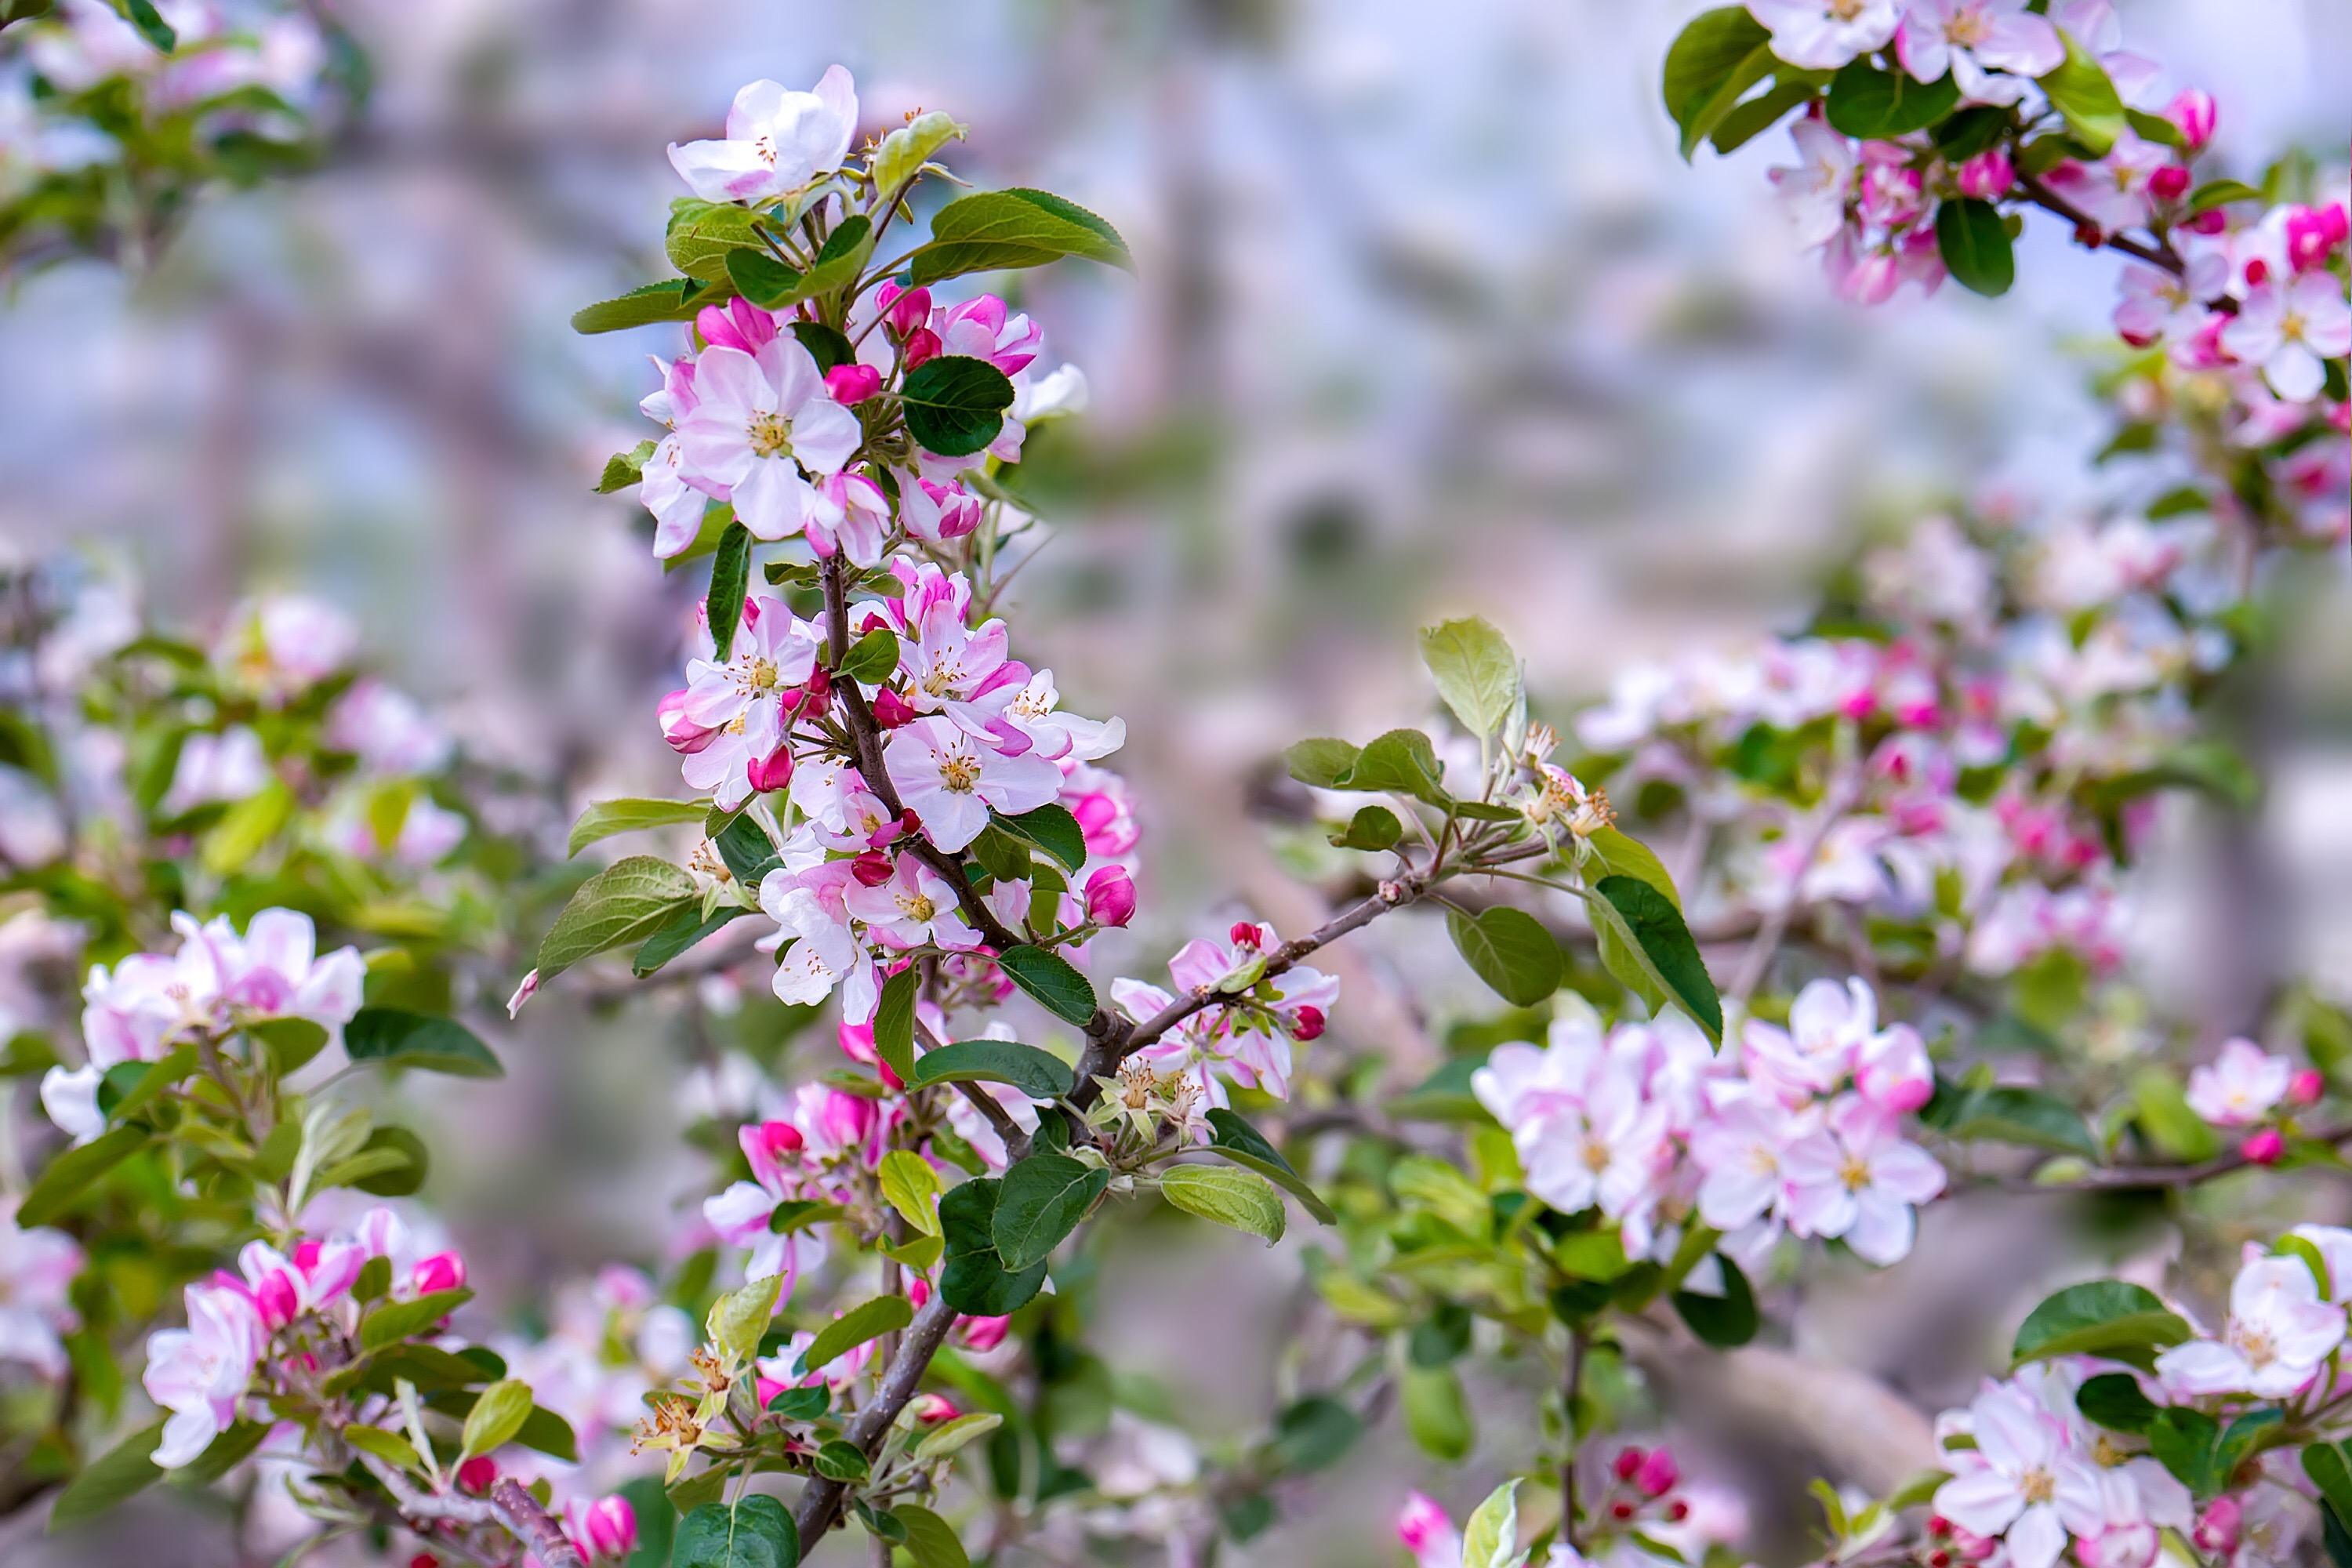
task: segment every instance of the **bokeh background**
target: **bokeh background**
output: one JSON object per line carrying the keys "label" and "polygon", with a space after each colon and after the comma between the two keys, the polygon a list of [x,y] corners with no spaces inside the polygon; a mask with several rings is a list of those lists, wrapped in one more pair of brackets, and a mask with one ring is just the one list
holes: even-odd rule
{"label": "bokeh background", "polygon": [[[1015,651],[1055,670],[1073,708],[1125,715],[1147,830],[1147,921],[1100,957],[1143,973],[1205,912],[1244,902],[1288,930],[1318,912],[1250,813],[1272,754],[1301,734],[1368,734],[1426,712],[1411,628],[1444,613],[1482,612],[1507,630],[1551,705],[1598,693],[1629,658],[1743,642],[1794,619],[1863,541],[1958,498],[2084,499],[2108,426],[2087,391],[2116,268],[2031,225],[2015,293],[1995,304],[1954,290],[1865,312],[1834,302],[1771,211],[1765,177],[1781,138],[1684,168],[1654,88],[1664,49],[1698,0],[348,0],[333,7],[371,55],[376,83],[364,117],[320,171],[208,202],[152,269],[71,262],[38,272],[0,302],[0,549],[128,564],[159,619],[205,632],[257,587],[303,589],[346,607],[396,679],[454,717],[469,752],[532,772],[558,807],[675,782],[650,713],[675,677],[694,574],[664,577],[632,499],[590,493],[604,457],[644,434],[634,407],[676,328],[581,339],[566,324],[578,306],[658,275],[669,142],[710,133],[744,79],[807,83],[835,60],[854,70],[870,129],[940,108],[974,127],[949,161],[979,185],[1043,184],[1103,213],[1131,240],[1139,275],[1056,268],[1016,279],[1015,297],[1091,383],[1091,413],[1039,437],[1036,469],[1058,537],[1023,578]],[[557,1005],[494,1032],[514,1076],[447,1094],[435,1192],[510,1300],[614,1256],[657,1261],[701,1168],[667,1156],[678,1063],[722,1036],[730,998],[710,996],[714,1023]],[[2124,0],[2130,42],[2220,100],[2224,163],[2297,143],[2344,156],[2352,11],[2337,0]],[[1251,1429],[1307,1369],[1286,1343],[1288,1279],[1233,1247],[1136,1262],[1095,1349],[1183,1390],[1183,1426],[1207,1439]],[[1831,1278],[1796,1331],[1933,1400],[1964,1393],[1974,1350],[2053,1259],[2008,1208],[1954,1205],[1916,1268],[1863,1287]],[[2352,984],[2352,616],[2315,616],[2294,658],[2298,718],[2267,808],[2303,958]],[[1449,1479],[1391,1435],[1250,1550],[1255,1563],[1387,1562],[1386,1521],[1404,1484],[1473,1500],[1525,1445],[1526,1400],[1495,1388],[1480,1454]],[[1426,929],[1405,922],[1339,963],[1354,993],[1346,1040],[1411,1077],[1471,984]]]}

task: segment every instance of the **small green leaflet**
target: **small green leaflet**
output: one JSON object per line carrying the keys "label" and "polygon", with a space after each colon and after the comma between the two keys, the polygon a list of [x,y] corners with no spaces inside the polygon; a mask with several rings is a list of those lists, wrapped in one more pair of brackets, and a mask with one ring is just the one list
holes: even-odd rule
{"label": "small green leaflet", "polygon": [[740,629],[748,582],[751,537],[748,527],[739,521],[730,523],[720,538],[714,560],[707,608],[708,626],[714,643],[714,659],[723,666],[729,659],[733,639]]}
{"label": "small green leaflet", "polygon": [[916,1019],[916,995],[919,975],[912,963],[886,980],[877,1001],[873,1020],[873,1033],[876,1053],[903,1084],[915,1080],[914,1031]]}
{"label": "small green leaflet", "polygon": [[1123,240],[1108,221],[1064,198],[1035,189],[1016,188],[972,194],[948,204],[933,217],[930,241],[912,255],[912,282],[919,287],[971,271],[1034,267],[1066,257],[1078,257],[1132,270],[1132,259]]}
{"label": "small green leaflet", "polygon": [[939,1047],[920,1057],[907,1082],[916,1087],[979,1080],[1011,1083],[1034,1100],[1049,1100],[1070,1094],[1074,1086],[1073,1071],[1061,1059],[1036,1047],[1000,1039],[980,1038]]}
{"label": "small green leaflet", "polygon": [[344,1053],[354,1063],[368,1062],[461,1077],[492,1079],[504,1076],[497,1058],[475,1034],[455,1020],[379,1007],[363,1007],[345,1025]]}
{"label": "small green leaflet", "polygon": [[1052,1013],[1068,1022],[1083,1026],[1092,1018],[1098,1006],[1093,988],[1081,973],[1055,952],[1024,943],[998,954],[996,963],[1015,984]]}
{"label": "small green leaflet", "polygon": [[928,360],[906,376],[901,392],[907,430],[922,448],[943,457],[966,456],[986,448],[1003,427],[1003,412],[1014,400],[1011,382],[991,363],[970,356],[946,355]]}
{"label": "small green leaflet", "polygon": [[573,823],[568,840],[566,856],[574,856],[589,845],[616,834],[690,823],[700,824],[711,806],[708,798],[686,801],[637,797],[625,797],[590,804]]}
{"label": "small green leaflet", "polygon": [[699,900],[694,881],[683,869],[652,857],[630,857],[618,861],[583,884],[560,913],[541,944],[537,965],[542,984],[582,960],[622,944],[646,937],[661,928],[680,906]]}
{"label": "small green leaflet", "polygon": [[1520,698],[1520,673],[1517,659],[1501,632],[1481,617],[1465,617],[1423,628],[1419,634],[1422,656],[1446,705],[1472,734],[1486,736],[1498,731],[1517,710]]}
{"label": "small green leaflet", "polygon": [[1043,1262],[1061,1241],[1071,1233],[1109,1185],[1110,1174],[1105,1168],[1088,1165],[1065,1153],[1036,1153],[1011,1166],[1003,1173],[991,1226],[992,1241],[1004,1268],[1015,1273]]}
{"label": "small green leaflet", "polygon": [[1237,1112],[1219,1107],[1205,1113],[1212,1131],[1211,1151],[1276,1183],[1300,1203],[1318,1222],[1328,1225],[1337,1223],[1337,1215],[1271,1142]]}
{"label": "small green leaflet", "polygon": [[1559,987],[1565,973],[1565,961],[1558,943],[1539,921],[1524,911],[1508,906],[1495,906],[1474,916],[1455,908],[1446,911],[1448,935],[1472,970],[1501,997],[1517,1006],[1532,1006],[1549,998]]}
{"label": "small green leaflet", "polygon": [[1255,1235],[1270,1245],[1279,1240],[1286,1226],[1286,1214],[1270,1182],[1254,1172],[1237,1168],[1206,1165],[1177,1165],[1166,1171],[1161,1181],[1161,1194],[1175,1207],[1218,1224]]}
{"label": "small green leaflet", "polygon": [[803,1374],[814,1373],[848,1351],[885,1334],[905,1329],[912,1321],[913,1310],[904,1297],[893,1295],[877,1298],[853,1308],[819,1331],[803,1353],[800,1365]]}

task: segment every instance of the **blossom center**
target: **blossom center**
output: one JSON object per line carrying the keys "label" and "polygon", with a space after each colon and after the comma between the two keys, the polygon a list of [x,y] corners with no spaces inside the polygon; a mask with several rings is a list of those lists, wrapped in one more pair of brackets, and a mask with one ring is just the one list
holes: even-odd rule
{"label": "blossom center", "polygon": [[2258,1369],[2267,1366],[2278,1358],[2278,1348],[2273,1334],[2266,1329],[2234,1321],[2230,1327],[2229,1341],[2250,1365]]}
{"label": "blossom center", "polygon": [[976,759],[965,753],[951,753],[940,758],[940,773],[943,787],[952,793],[971,794],[975,787],[981,770]]}
{"label": "blossom center", "polygon": [[754,455],[763,458],[789,458],[792,454],[789,421],[774,411],[760,411],[752,415],[746,426],[747,438]]}
{"label": "blossom center", "polygon": [[1865,8],[1868,0],[1829,0],[1829,13],[1840,22],[1852,22],[1858,18]]}
{"label": "blossom center", "polygon": [[2018,1486],[2020,1494],[2029,1505],[2047,1504],[2054,1497],[2055,1479],[2046,1468],[2037,1466],[2027,1470],[2019,1478]]}
{"label": "blossom center", "polygon": [[1588,1138],[1584,1143],[1582,1151],[1583,1163],[1589,1170],[1596,1174],[1605,1171],[1609,1167],[1612,1158],[1608,1145],[1597,1138]]}
{"label": "blossom center", "polygon": [[909,894],[901,894],[896,900],[898,907],[908,920],[918,922],[928,922],[936,914],[936,905],[930,898],[919,892]]}
{"label": "blossom center", "polygon": [[1985,43],[1990,34],[1989,19],[1979,11],[1971,7],[1956,12],[1946,24],[1945,31],[1948,41],[1956,47],[1972,48]]}
{"label": "blossom center", "polygon": [[1847,1154],[1840,1168],[1840,1179],[1850,1192],[1860,1192],[1869,1186],[1872,1179],[1869,1163],[1858,1154]]}
{"label": "blossom center", "polygon": [[754,153],[757,158],[771,168],[776,166],[778,160],[778,153],[773,138],[770,135],[763,133],[754,139]]}
{"label": "blossom center", "polygon": [[2278,329],[2282,340],[2285,342],[2297,342],[2302,340],[2305,333],[2305,321],[2302,314],[2291,310],[2282,315]]}

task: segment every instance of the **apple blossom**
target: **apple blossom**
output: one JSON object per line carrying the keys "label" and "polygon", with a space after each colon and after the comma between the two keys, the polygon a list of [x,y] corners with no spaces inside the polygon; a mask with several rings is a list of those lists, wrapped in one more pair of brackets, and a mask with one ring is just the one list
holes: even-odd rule
{"label": "apple blossom", "polygon": [[2012,1385],[1991,1384],[1969,1405],[1966,1419],[1976,1447],[1952,1455],[1956,1473],[1935,1491],[1933,1504],[1937,1513],[1976,1536],[2001,1540],[2015,1568],[2052,1568],[2066,1549],[2068,1539],[2096,1535],[2105,1525],[2097,1471],[2071,1447],[2067,1429],[2022,1390]]}
{"label": "apple blossom", "polygon": [[1885,46],[1895,37],[1903,12],[1895,0],[1748,0],[1748,12],[1770,32],[1772,52],[1790,64],[1811,69],[1832,69]]}
{"label": "apple blossom", "polygon": [[2228,1318],[2220,1339],[2200,1338],[2163,1352],[2155,1368],[2168,1391],[2186,1396],[2234,1394],[2282,1399],[2305,1388],[2347,1336],[2346,1309],[2323,1300],[2310,1269],[2296,1257],[2263,1257],[2242,1268],[2232,1283]]}
{"label": "apple blossom", "polygon": [[46,1226],[21,1226],[16,1221],[14,1203],[0,1205],[0,1362],[27,1364],[42,1378],[58,1379],[66,1376],[69,1365],[60,1336],[79,1327],[79,1320],[70,1301],[69,1288],[86,1263],[83,1248],[67,1233]]}
{"label": "apple blossom", "polygon": [[2245,1126],[2263,1121],[2287,1094],[2294,1069],[2286,1059],[2270,1055],[2250,1040],[2236,1038],[2226,1043],[2215,1061],[2191,1070],[2186,1094],[2189,1107],[2207,1121],[2220,1126]]}
{"label": "apple blossom", "polygon": [[884,748],[885,767],[901,802],[914,814],[929,841],[942,851],[956,852],[969,846],[987,825],[991,811],[1014,816],[1052,802],[1061,792],[1062,776],[1051,763],[1033,755],[1013,755],[1001,752],[946,718],[928,716],[892,732]]}
{"label": "apple blossom", "polygon": [[814,359],[795,338],[779,334],[754,353],[717,345],[703,350],[696,363],[696,404],[677,427],[683,477],[725,488],[737,517],[756,538],[771,541],[787,538],[839,510],[811,480],[838,473],[858,445],[857,417],[831,398]]}
{"label": "apple blossom", "polygon": [[1852,1095],[1832,1102],[1820,1125],[1790,1144],[1781,1159],[1788,1181],[1787,1219],[1795,1235],[1841,1238],[1865,1260],[1884,1266],[1899,1260],[1909,1253],[1916,1231],[1915,1210],[1942,1193],[1947,1180],[1942,1167],[1920,1148],[1903,1140],[1893,1116]]}
{"label": "apple blossom", "polygon": [[152,1458],[158,1468],[173,1468],[192,1463],[235,1419],[269,1336],[252,1300],[242,1287],[199,1284],[187,1287],[184,1296],[188,1327],[158,1331],[149,1340],[143,1385],[155,1403],[173,1413]]}
{"label": "apple blossom", "polygon": [[771,79],[752,82],[738,91],[727,120],[725,139],[670,144],[669,161],[698,196],[709,201],[761,203],[792,193],[840,167],[850,148],[857,124],[858,110],[853,79],[846,70],[835,64],[807,91],[789,90]]}
{"label": "apple blossom", "polygon": [[2252,289],[2221,334],[2221,346],[2238,361],[2259,366],[2271,389],[2288,402],[2308,402],[2320,395],[2325,380],[2324,361],[2340,359],[2352,351],[2352,308],[2347,305],[2343,280],[2325,271],[2310,271],[2290,279],[2269,278]]}

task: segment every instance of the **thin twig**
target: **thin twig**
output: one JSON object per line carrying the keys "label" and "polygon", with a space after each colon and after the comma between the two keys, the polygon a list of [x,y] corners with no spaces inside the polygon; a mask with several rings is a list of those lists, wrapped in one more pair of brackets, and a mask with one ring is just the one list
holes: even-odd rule
{"label": "thin twig", "polygon": [[560,1525],[518,1480],[509,1476],[495,1482],[488,1495],[502,1521],[522,1540],[547,1568],[585,1568],[584,1559]]}

